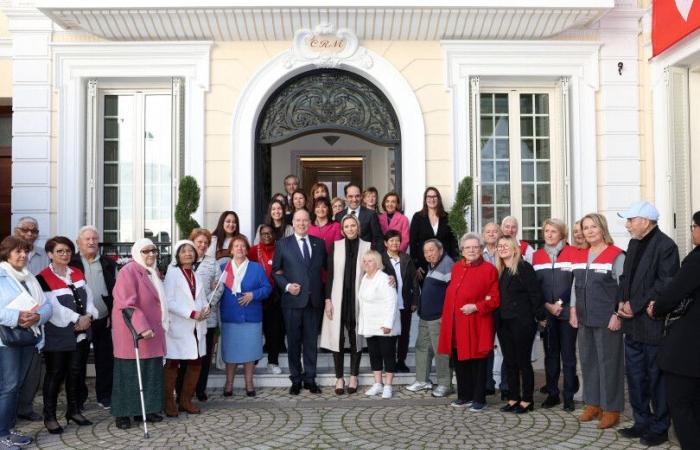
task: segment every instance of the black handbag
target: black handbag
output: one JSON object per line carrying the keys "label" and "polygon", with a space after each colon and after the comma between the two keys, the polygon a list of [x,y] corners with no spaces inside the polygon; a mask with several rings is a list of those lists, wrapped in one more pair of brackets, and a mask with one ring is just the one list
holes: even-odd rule
{"label": "black handbag", "polygon": [[0,326],[0,339],[5,346],[10,347],[20,347],[33,346],[37,345],[42,335],[35,335],[33,330],[20,327],[16,327]]}
{"label": "black handbag", "polygon": [[694,297],[686,297],[669,313],[665,320],[664,329],[664,335],[666,335],[677,320],[684,316],[693,304],[694,302]]}

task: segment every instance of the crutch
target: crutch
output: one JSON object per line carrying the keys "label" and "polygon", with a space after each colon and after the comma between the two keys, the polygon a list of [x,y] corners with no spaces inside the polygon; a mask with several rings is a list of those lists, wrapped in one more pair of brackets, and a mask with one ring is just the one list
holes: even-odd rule
{"label": "crutch", "polygon": [[149,438],[149,435],[147,425],[142,379],[140,365],[140,359],[139,355],[138,342],[143,337],[138,334],[134,328],[131,320],[134,310],[133,308],[126,308],[121,311],[126,324],[132,335],[136,360],[137,371],[141,406],[142,415],[144,430],[144,438]]}

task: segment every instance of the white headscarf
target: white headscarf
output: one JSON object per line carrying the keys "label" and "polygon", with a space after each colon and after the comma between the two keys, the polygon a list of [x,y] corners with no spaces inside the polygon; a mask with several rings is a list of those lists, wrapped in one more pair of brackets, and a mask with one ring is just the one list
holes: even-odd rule
{"label": "white headscarf", "polygon": [[190,245],[193,249],[195,252],[195,260],[197,260],[197,253],[195,244],[190,240],[181,240],[177,242],[176,242],[173,248],[173,256],[170,265],[172,266],[176,266],[177,264],[177,259],[176,257],[180,249],[183,245]]}
{"label": "white headscarf", "polygon": [[131,252],[133,260],[146,269],[150,280],[157,291],[160,303],[161,313],[161,321],[163,329],[167,331],[169,323],[169,317],[165,292],[163,284],[160,278],[158,270],[155,264],[149,267],[146,263],[144,255],[140,252],[146,247],[156,247],[151,240],[147,238],[142,238],[134,243]]}

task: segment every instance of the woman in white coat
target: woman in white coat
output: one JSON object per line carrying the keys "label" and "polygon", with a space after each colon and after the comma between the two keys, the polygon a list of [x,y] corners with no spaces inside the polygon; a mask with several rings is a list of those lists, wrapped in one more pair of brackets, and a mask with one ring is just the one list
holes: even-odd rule
{"label": "woman in white coat", "polygon": [[[391,398],[393,394],[392,384],[396,366],[396,346],[397,338],[401,333],[401,328],[396,289],[392,287],[389,276],[382,271],[383,267],[381,256],[376,250],[369,250],[362,255],[362,266],[365,273],[360,284],[358,295],[359,314],[357,332],[366,338],[371,367],[374,377],[374,385],[366,391],[366,395],[377,395],[381,393],[383,398]],[[384,384],[382,384],[382,369],[386,371]]]}
{"label": "woman in white coat", "polygon": [[332,243],[327,262],[328,272],[326,287],[326,296],[320,346],[333,352],[336,379],[335,392],[339,396],[345,393],[345,381],[343,377],[345,329],[347,331],[350,347],[350,380],[346,390],[349,395],[357,392],[359,368],[364,340],[357,330],[357,319],[358,309],[356,299],[362,275],[361,256],[370,249],[370,243],[360,239],[360,223],[355,215],[347,215],[341,219],[341,232],[345,238]]}
{"label": "woman in white coat", "polygon": [[179,413],[175,403],[174,390],[180,365],[187,365],[179,401],[180,409],[191,414],[198,414],[202,411],[191,402],[195,391],[201,369],[201,357],[206,354],[206,341],[207,325],[206,320],[209,314],[209,309],[205,292],[205,282],[199,274],[192,269],[197,257],[197,253],[193,241],[181,240],[174,245],[174,260],[166,274],[164,284],[169,316],[169,325],[166,335],[166,359],[164,379],[165,412],[168,417],[176,417]]}

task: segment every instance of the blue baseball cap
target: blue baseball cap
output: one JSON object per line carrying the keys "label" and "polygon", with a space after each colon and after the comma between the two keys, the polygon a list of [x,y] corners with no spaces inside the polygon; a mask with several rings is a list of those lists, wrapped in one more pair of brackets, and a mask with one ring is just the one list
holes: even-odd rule
{"label": "blue baseball cap", "polygon": [[650,220],[654,221],[658,221],[659,217],[659,213],[657,209],[650,203],[646,201],[639,201],[631,205],[626,211],[622,213],[618,213],[618,217],[625,219],[631,219],[637,217],[641,217]]}

